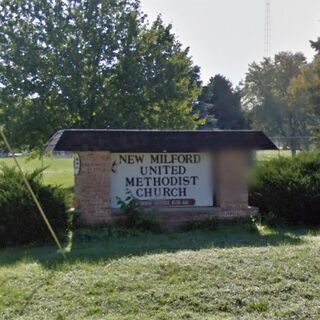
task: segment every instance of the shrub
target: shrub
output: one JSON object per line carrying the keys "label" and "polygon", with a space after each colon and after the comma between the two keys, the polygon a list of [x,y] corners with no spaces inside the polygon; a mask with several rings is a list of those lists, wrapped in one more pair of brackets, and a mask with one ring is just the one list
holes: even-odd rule
{"label": "shrub", "polygon": [[259,207],[263,218],[279,221],[280,220],[295,224],[320,224],[320,154],[315,152],[301,153],[292,158],[281,157],[268,161],[259,163],[253,171],[250,192],[250,203],[255,206]]}
{"label": "shrub", "polygon": [[[3,166],[0,169],[0,246],[18,245],[33,242],[41,242],[49,239],[51,236],[45,224],[24,183],[21,175],[16,169]],[[27,178],[37,197],[42,205],[47,217],[53,228],[57,232],[66,231],[68,224],[67,209],[65,201],[65,193],[57,187],[43,185],[41,182],[41,174],[43,170],[35,170],[34,172],[26,174]]]}
{"label": "shrub", "polygon": [[129,194],[125,201],[118,199],[118,203],[121,209],[125,219],[119,220],[119,225],[127,229],[137,230],[142,231],[161,232],[162,230],[160,224],[156,220],[151,218],[153,216],[152,213],[149,213],[149,217],[147,219],[145,211],[140,202],[140,201]]}

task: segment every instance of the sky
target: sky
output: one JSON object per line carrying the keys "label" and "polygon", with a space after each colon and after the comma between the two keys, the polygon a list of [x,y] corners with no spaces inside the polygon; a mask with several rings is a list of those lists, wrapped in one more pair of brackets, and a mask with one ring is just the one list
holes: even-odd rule
{"label": "sky", "polygon": [[[190,53],[193,58],[193,62],[201,67],[201,77],[205,84],[210,77],[218,73],[223,74],[235,84],[244,78],[249,64],[254,61],[258,62],[262,60],[264,53],[265,5],[265,0],[141,0],[143,11],[148,15],[150,23],[160,13],[165,23],[171,23],[175,34],[184,47],[190,47]],[[281,51],[303,52],[309,60],[313,58],[314,52],[309,45],[309,40],[315,40],[320,34],[320,0],[271,0],[271,55]]]}

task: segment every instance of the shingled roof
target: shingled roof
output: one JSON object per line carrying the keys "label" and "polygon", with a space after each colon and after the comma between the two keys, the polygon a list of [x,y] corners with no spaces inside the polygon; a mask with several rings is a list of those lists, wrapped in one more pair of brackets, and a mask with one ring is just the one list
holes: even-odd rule
{"label": "shingled roof", "polygon": [[99,151],[122,152],[194,152],[211,151],[230,148],[238,148],[252,150],[274,150],[278,148],[274,144],[262,131],[238,130],[232,130],[228,131],[222,130],[201,130],[197,131],[171,130],[140,130],[108,129],[69,129],[59,131],[50,139],[46,147],[46,152],[55,151]]}

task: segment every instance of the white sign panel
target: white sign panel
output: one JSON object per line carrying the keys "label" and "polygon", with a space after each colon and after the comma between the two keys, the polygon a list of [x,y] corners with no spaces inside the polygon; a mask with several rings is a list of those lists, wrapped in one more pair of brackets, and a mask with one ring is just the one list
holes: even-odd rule
{"label": "white sign panel", "polygon": [[74,154],[74,161],[73,163],[74,167],[74,171],[75,175],[79,175],[81,168],[81,160],[78,154]]}
{"label": "white sign panel", "polygon": [[118,199],[124,200],[130,195],[138,199],[146,206],[213,206],[212,163],[210,155],[205,153],[113,153],[111,156],[112,160],[111,177],[111,202],[113,208],[119,208]]}

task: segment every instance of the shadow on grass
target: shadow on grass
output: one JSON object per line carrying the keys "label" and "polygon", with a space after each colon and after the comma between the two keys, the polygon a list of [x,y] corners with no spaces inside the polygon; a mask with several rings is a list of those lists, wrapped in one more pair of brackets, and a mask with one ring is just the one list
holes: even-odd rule
{"label": "shadow on grass", "polygon": [[302,236],[309,232],[308,229],[302,228],[295,229],[281,228],[277,230],[271,230],[262,233],[254,224],[227,224],[218,226],[212,230],[198,230],[182,232],[175,232],[158,234],[146,233],[135,231],[126,232],[122,230],[113,228],[80,229],[73,232],[73,238],[70,244],[71,249],[67,254],[67,260],[64,261],[61,254],[57,253],[55,247],[51,246],[30,246],[4,249],[0,250],[0,264],[5,265],[27,260],[39,262],[48,268],[57,266],[61,263],[71,263],[75,261],[82,261],[88,263],[93,263],[99,261],[104,261],[126,257],[139,256],[166,252],[171,253],[183,250],[195,250],[221,248],[251,247],[277,246],[282,244],[295,245],[303,244]]}

